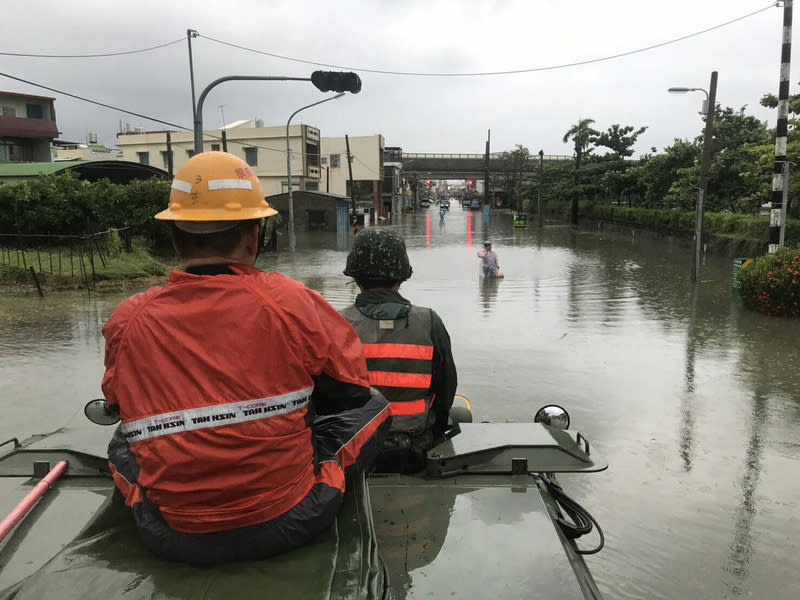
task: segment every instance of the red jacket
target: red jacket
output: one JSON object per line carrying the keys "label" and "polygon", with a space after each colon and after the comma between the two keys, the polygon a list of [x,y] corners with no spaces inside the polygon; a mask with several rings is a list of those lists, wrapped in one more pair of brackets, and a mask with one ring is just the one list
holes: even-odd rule
{"label": "red jacket", "polygon": [[122,431],[138,466],[138,482],[116,468],[115,479],[129,505],[142,500],[142,494],[158,507],[170,528],[189,533],[207,533],[262,523],[281,515],[305,497],[316,482],[344,489],[344,478],[339,464],[324,461],[316,474],[307,409],[316,376],[324,375],[355,389],[370,386],[362,347],[352,327],[319,294],[288,278],[241,265],[230,265],[235,275],[202,276],[173,270],[164,288],[154,288],[125,300],[114,311],[102,331],[106,339],[106,372],[101,386],[110,404],[119,404]]}

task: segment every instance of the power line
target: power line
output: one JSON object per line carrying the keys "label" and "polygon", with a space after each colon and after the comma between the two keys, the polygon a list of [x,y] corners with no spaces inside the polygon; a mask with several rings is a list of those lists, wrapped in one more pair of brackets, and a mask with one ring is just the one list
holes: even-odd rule
{"label": "power line", "polygon": [[543,67],[535,67],[522,69],[484,72],[454,73],[405,72],[345,66],[300,59],[263,51],[201,35],[199,36],[214,42],[239,49],[285,60],[317,66],[353,71],[391,75],[430,77],[469,77],[519,74],[561,69],[612,60],[670,45],[706,33],[751,17],[778,5],[774,2],[768,6],[720,24],[683,36],[667,41],[634,50],[603,57],[568,63]]}
{"label": "power line", "polygon": [[25,57],[48,58],[93,58],[118,56],[134,54],[146,52],[162,48],[183,42],[185,38],[181,38],[176,40],[162,44],[146,48],[134,50],[105,53],[70,55],[46,54],[34,54],[6,52],[0,52],[0,55],[6,56]]}
{"label": "power line", "polygon": [[181,129],[190,130],[189,128],[152,117],[131,111],[93,100],[37,83],[14,76],[6,73],[0,72],[0,76],[22,82],[32,86],[44,89],[83,101],[124,113],[142,118],[172,127],[176,127]]}
{"label": "power line", "polygon": [[[113,110],[179,129],[192,132],[194,128],[191,128],[125,109],[87,98],[17,77],[6,73],[0,72],[0,76],[5,77],[56,93]],[[281,153],[285,154],[284,150],[266,147],[244,142],[238,140],[228,139],[227,142]],[[203,137],[206,137],[217,140],[222,140],[221,137],[208,134]],[[173,142],[177,144],[181,142]]]}
{"label": "power line", "polygon": [[366,164],[357,156],[351,153],[351,156],[364,167],[369,171],[374,174],[380,176],[378,177],[382,177],[382,175],[378,173],[369,166]]}

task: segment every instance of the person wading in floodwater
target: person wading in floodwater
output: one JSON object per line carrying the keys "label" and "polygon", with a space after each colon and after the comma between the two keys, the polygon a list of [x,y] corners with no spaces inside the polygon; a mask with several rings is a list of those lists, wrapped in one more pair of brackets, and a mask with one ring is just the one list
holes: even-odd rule
{"label": "person wading in floodwater", "polygon": [[484,241],[484,250],[478,252],[478,257],[480,257],[482,261],[482,273],[485,278],[496,278],[498,274],[499,266],[497,255],[492,249],[492,244],[488,241]]}

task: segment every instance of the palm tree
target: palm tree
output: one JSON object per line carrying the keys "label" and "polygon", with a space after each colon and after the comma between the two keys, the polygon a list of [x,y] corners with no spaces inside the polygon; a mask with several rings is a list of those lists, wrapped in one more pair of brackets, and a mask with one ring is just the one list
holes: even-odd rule
{"label": "palm tree", "polygon": [[568,130],[565,134],[562,141],[567,144],[571,139],[574,143],[575,157],[575,189],[572,196],[571,213],[571,222],[574,226],[578,224],[578,173],[580,166],[582,156],[588,154],[590,150],[588,147],[592,138],[600,133],[589,126],[596,121],[588,119],[581,119]]}
{"label": "palm tree", "polygon": [[596,121],[588,119],[581,119],[568,130],[565,134],[562,141],[567,144],[571,140],[573,141],[576,158],[576,171],[579,169],[582,156],[588,153],[588,146],[590,142],[590,138],[600,133],[589,126]]}

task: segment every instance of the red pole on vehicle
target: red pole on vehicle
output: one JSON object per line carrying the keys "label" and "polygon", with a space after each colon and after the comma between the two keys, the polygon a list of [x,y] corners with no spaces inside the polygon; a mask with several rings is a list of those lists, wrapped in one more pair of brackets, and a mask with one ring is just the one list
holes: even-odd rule
{"label": "red pole on vehicle", "polygon": [[6,536],[31,509],[34,505],[52,485],[55,481],[65,470],[67,466],[67,461],[59,461],[48,473],[17,505],[0,523],[0,541],[2,541]]}

